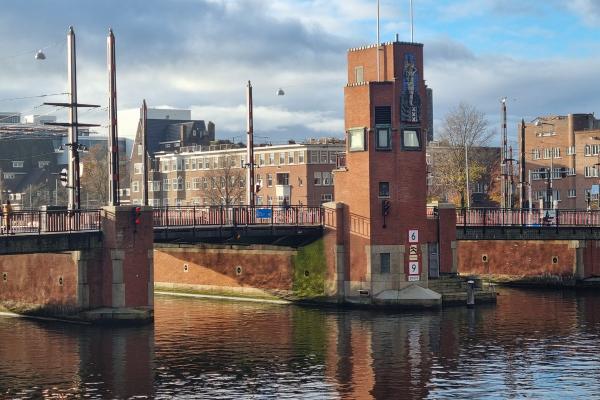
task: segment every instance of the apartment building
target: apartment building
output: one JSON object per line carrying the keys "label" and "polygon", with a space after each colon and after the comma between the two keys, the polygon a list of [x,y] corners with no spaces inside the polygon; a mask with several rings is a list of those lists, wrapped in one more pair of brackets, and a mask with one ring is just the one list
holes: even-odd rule
{"label": "apartment building", "polygon": [[528,189],[526,193],[534,207],[540,207],[541,203],[565,209],[574,208],[585,208],[589,205],[597,208],[599,199],[597,186],[600,182],[600,177],[598,172],[600,160],[600,120],[596,119],[594,114],[569,114],[565,116],[549,116],[539,117],[529,123],[525,123],[525,175],[522,180]]}
{"label": "apartment building", "polygon": [[[154,154],[148,185],[149,204],[153,206],[210,205],[234,205],[247,204],[246,193],[246,145],[226,142],[215,142],[210,145],[184,146],[175,151],[159,151]],[[256,195],[256,205],[318,205],[333,200],[333,178],[332,171],[335,167],[337,154],[344,151],[344,145],[340,140],[323,139],[297,143],[293,142],[283,145],[267,145],[255,147],[254,152]],[[141,164],[137,162],[134,166],[131,188],[131,196],[133,204],[142,204],[142,171]]]}
{"label": "apartment building", "polygon": [[[247,204],[246,193],[247,160],[245,144],[215,139],[215,123],[191,119],[191,112],[187,110],[148,109],[146,125],[148,168],[148,204],[154,206],[211,205],[228,205]],[[332,172],[335,166],[337,154],[344,151],[343,141],[327,138],[299,143],[291,141],[283,145],[255,145],[254,154],[256,193],[256,205],[316,205],[333,200],[333,179]],[[131,204],[142,204],[143,192],[143,169],[142,124],[140,119],[131,157],[130,184],[129,192]]]}

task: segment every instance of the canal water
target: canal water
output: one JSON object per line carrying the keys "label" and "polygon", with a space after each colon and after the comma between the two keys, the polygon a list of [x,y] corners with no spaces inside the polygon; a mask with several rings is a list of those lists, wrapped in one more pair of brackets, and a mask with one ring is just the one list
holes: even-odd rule
{"label": "canal water", "polygon": [[0,317],[0,398],[151,398],[272,399],[291,398],[324,399],[401,399],[534,398],[539,399],[598,398],[600,391],[600,294],[565,291],[524,291],[503,289],[496,306],[479,306],[474,309],[459,307],[424,313],[398,313],[329,309],[205,300],[157,296],[155,326],[128,328],[94,327]]}

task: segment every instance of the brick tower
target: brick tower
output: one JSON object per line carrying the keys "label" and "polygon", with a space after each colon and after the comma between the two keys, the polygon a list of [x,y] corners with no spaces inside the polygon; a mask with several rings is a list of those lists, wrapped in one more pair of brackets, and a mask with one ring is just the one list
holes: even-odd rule
{"label": "brick tower", "polygon": [[[343,244],[344,252],[343,290],[345,299],[356,297],[361,301],[376,302],[396,295],[405,288],[413,284],[427,287],[427,243],[429,236],[426,209],[426,179],[427,173],[425,152],[427,120],[427,97],[423,74],[423,44],[396,42],[379,45],[350,49],[348,53],[348,82],[345,88],[345,126],[347,145],[345,164],[335,171],[335,201],[343,204],[344,212]],[[379,52],[379,63],[376,57]]]}

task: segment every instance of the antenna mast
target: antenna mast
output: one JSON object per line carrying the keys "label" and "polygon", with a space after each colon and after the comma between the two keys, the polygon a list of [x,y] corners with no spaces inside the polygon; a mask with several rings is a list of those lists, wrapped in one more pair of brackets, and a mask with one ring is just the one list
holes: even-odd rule
{"label": "antenna mast", "polygon": [[413,0],[410,0],[410,19],[411,39],[411,43],[414,43],[414,18],[413,20],[414,15],[413,4]]}
{"label": "antenna mast", "polygon": [[380,62],[379,58],[380,58],[379,52],[380,48],[380,2],[381,1],[377,0],[377,25],[376,29],[377,33],[377,38],[376,57],[377,79],[377,81],[380,81]]}

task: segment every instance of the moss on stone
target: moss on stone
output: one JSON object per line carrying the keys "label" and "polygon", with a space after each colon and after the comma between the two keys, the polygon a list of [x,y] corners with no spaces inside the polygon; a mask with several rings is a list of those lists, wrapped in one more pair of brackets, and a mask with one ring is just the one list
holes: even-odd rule
{"label": "moss on stone", "polygon": [[310,298],[323,297],[325,288],[326,268],[327,270],[324,248],[324,241],[320,239],[306,246],[299,248],[296,255],[292,259],[294,268],[293,285],[293,291],[295,296],[299,298]]}

